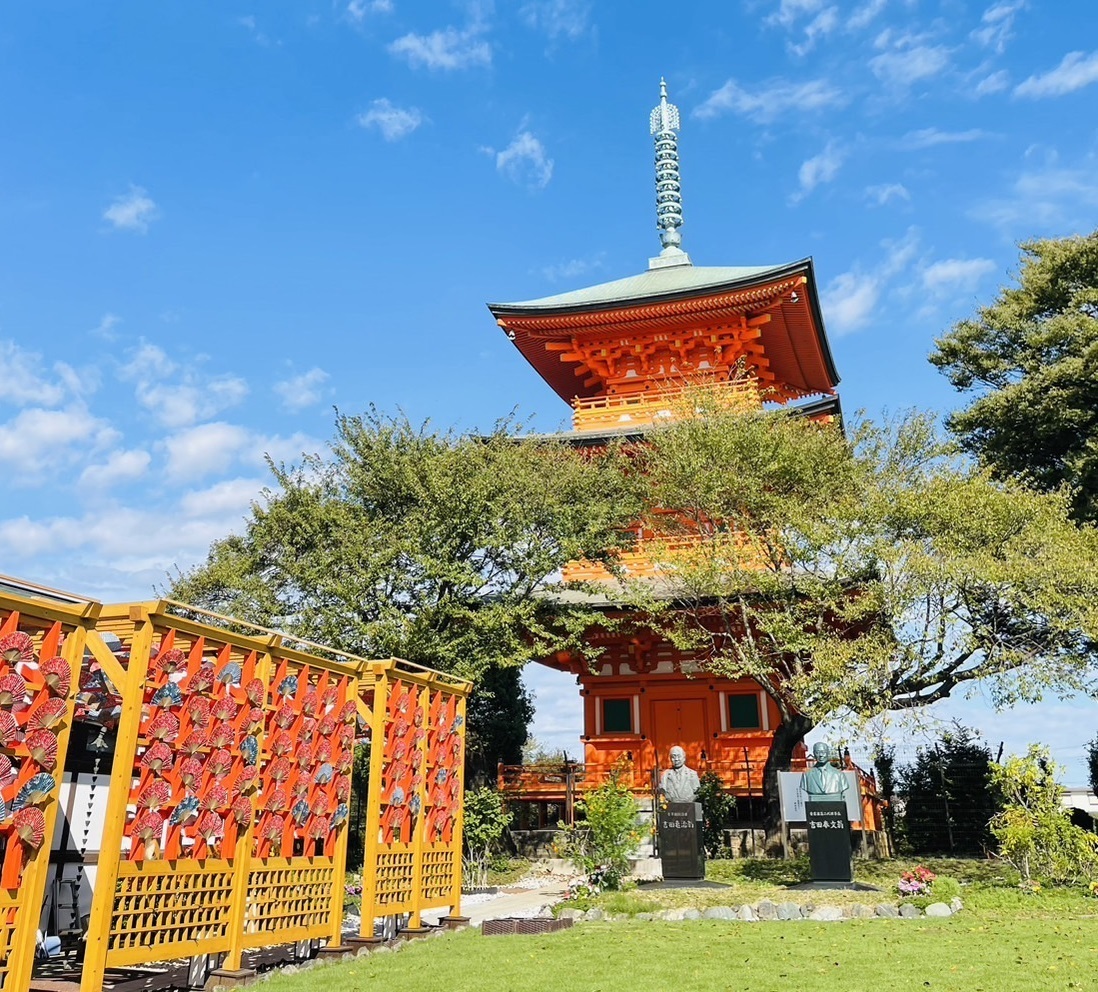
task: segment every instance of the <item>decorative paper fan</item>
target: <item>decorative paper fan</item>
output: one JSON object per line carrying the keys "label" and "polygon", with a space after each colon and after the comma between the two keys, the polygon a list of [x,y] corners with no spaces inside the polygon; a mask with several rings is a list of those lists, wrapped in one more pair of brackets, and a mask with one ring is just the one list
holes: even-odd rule
{"label": "decorative paper fan", "polygon": [[301,701],[301,710],[305,715],[314,716],[317,714],[319,707],[319,699],[315,688],[310,687],[306,691]]}
{"label": "decorative paper fan", "polygon": [[284,697],[292,696],[296,694],[298,690],[298,675],[288,675],[279,682],[276,690],[278,694]]}
{"label": "decorative paper fan", "polygon": [[289,760],[285,758],[277,758],[270,766],[268,770],[268,775],[272,781],[279,782],[285,781],[292,772],[292,766]]}
{"label": "decorative paper fan", "polygon": [[195,726],[204,728],[209,725],[211,713],[211,705],[208,699],[201,696],[192,696],[188,701],[186,707],[186,711],[191,721]]}
{"label": "decorative paper fan", "polygon": [[206,769],[213,778],[220,779],[226,775],[232,766],[232,757],[229,751],[222,748],[212,752],[207,761]]}
{"label": "decorative paper fan", "polygon": [[240,751],[246,766],[253,766],[257,763],[259,752],[259,744],[256,737],[250,735],[244,737],[240,745]]}
{"label": "decorative paper fan", "polygon": [[349,725],[355,722],[357,715],[357,708],[356,703],[352,700],[347,700],[339,710],[339,721]]}
{"label": "decorative paper fan", "polygon": [[22,787],[11,803],[12,810],[17,811],[30,806],[36,806],[48,801],[56,785],[56,780],[48,773],[39,773],[30,778]]}
{"label": "decorative paper fan", "polygon": [[234,700],[231,697],[225,696],[216,700],[213,704],[210,711],[213,718],[219,721],[227,721],[232,719],[237,715],[238,709]]}
{"label": "decorative paper fan", "polygon": [[261,707],[255,706],[250,709],[247,718],[247,724],[249,728],[258,728],[262,726],[264,718],[264,712]]}
{"label": "decorative paper fan", "polygon": [[303,800],[307,798],[310,788],[308,780],[301,778],[297,778],[293,783],[290,790],[292,798],[296,800]]}
{"label": "decorative paper fan", "polygon": [[182,692],[177,684],[173,682],[168,682],[155,691],[151,699],[151,703],[156,706],[163,708],[168,708],[180,705],[182,702]]}
{"label": "decorative paper fan", "polygon": [[257,707],[262,705],[265,700],[266,690],[263,682],[257,678],[252,678],[244,688],[246,698],[251,705]]}
{"label": "decorative paper fan", "polygon": [[252,822],[253,812],[252,802],[246,797],[242,795],[233,800],[231,810],[234,818],[240,827],[245,828]]}
{"label": "decorative paper fan", "polygon": [[50,729],[63,722],[68,714],[68,705],[65,699],[51,698],[40,703],[30,714],[27,723],[28,729]]}
{"label": "decorative paper fan", "polygon": [[209,745],[209,735],[204,729],[195,729],[188,734],[181,746],[181,750],[186,754],[193,755]]}
{"label": "decorative paper fan", "polygon": [[45,729],[37,729],[27,733],[24,742],[29,752],[31,759],[46,771],[51,771],[56,767],[58,751],[58,740],[54,733]]}
{"label": "decorative paper fan", "polygon": [[8,805],[4,799],[0,796],[0,823],[8,818],[10,811]]}
{"label": "decorative paper fan", "polygon": [[303,747],[299,749],[293,759],[297,765],[299,769],[304,770],[310,767],[313,762],[309,750]]}
{"label": "decorative paper fan", "polygon": [[179,776],[180,780],[186,788],[193,788],[201,776],[203,768],[201,760],[196,757],[192,756],[184,759],[179,767]]}
{"label": "decorative paper fan", "polygon": [[343,725],[338,730],[337,740],[341,748],[350,748],[353,743],[355,735],[354,727]]}
{"label": "decorative paper fan", "polygon": [[295,823],[299,825],[303,825],[309,817],[311,813],[308,803],[303,800],[298,800],[294,805],[291,811],[291,816]]}
{"label": "decorative paper fan", "polygon": [[437,769],[436,776],[436,781],[440,784],[446,783],[449,773],[448,769],[444,767]]}
{"label": "decorative paper fan", "polygon": [[217,674],[217,681],[223,684],[239,686],[242,680],[243,671],[240,665],[234,661],[228,661]]}
{"label": "decorative paper fan", "polygon": [[329,797],[322,793],[315,796],[310,805],[312,815],[316,816],[327,815],[329,803]]}
{"label": "decorative paper fan", "polygon": [[349,808],[345,802],[340,802],[337,806],[331,820],[332,828],[337,827],[347,820],[349,813]]}
{"label": "decorative paper fan", "polygon": [[55,657],[41,664],[40,668],[47,690],[54,696],[63,698],[67,696],[71,687],[71,670],[69,664],[62,657]]}
{"label": "decorative paper fan", "polygon": [[413,815],[418,816],[422,807],[422,802],[420,794],[413,794],[408,805],[410,810]]}
{"label": "decorative paper fan", "polygon": [[275,721],[277,725],[283,729],[289,729],[297,718],[297,714],[291,706],[287,705],[283,705],[277,711],[275,715]]}
{"label": "decorative paper fan", "polygon": [[317,720],[307,716],[303,721],[298,733],[298,740],[306,744],[312,740],[317,728]]}
{"label": "decorative paper fan", "polygon": [[281,788],[276,788],[268,798],[265,805],[266,811],[277,812],[285,810],[289,804],[289,797],[286,791]]}
{"label": "decorative paper fan", "polygon": [[164,820],[162,816],[153,810],[146,810],[135,818],[132,827],[132,836],[143,843],[147,844],[152,841],[159,841],[162,835]]}
{"label": "decorative paper fan", "polygon": [[393,760],[400,761],[407,755],[407,747],[404,741],[402,740],[397,743],[393,753]]}
{"label": "decorative paper fan", "polygon": [[151,810],[157,810],[167,805],[170,800],[172,791],[171,786],[164,780],[154,780],[147,786],[139,796],[137,800],[138,807]]}
{"label": "decorative paper fan", "polygon": [[329,821],[326,816],[315,816],[309,824],[306,832],[308,838],[322,839],[327,837],[330,832],[331,828]]}
{"label": "decorative paper fan", "polygon": [[253,765],[245,765],[234,779],[233,786],[233,794],[240,795],[252,790],[257,783],[257,768]]}
{"label": "decorative paper fan", "polygon": [[315,763],[324,763],[330,761],[332,754],[332,750],[331,743],[327,740],[321,739],[316,746],[313,756]]}
{"label": "decorative paper fan", "polygon": [[396,720],[392,733],[395,738],[403,738],[407,733],[410,728],[408,721],[402,717],[401,717]]}
{"label": "decorative paper fan", "polygon": [[29,847],[36,850],[41,847],[45,836],[45,817],[41,810],[34,807],[26,807],[15,812],[13,819],[13,824],[15,831],[23,842]]}
{"label": "decorative paper fan", "polygon": [[203,807],[209,810],[220,810],[226,807],[229,802],[229,794],[226,788],[218,782],[214,782],[208,788],[202,798]]}
{"label": "decorative paper fan", "polygon": [[336,797],[340,802],[345,803],[350,799],[350,778],[346,776],[341,776],[336,779],[335,790]]}
{"label": "decorative paper fan", "polygon": [[322,697],[322,707],[327,710],[336,704],[338,697],[338,690],[336,686],[329,686],[325,691]]}
{"label": "decorative paper fan", "polygon": [[411,779],[410,787],[413,792],[417,792],[423,784],[424,780],[424,776],[420,773],[417,772]]}
{"label": "decorative paper fan", "polygon": [[265,817],[261,827],[261,835],[263,839],[269,842],[277,841],[281,837],[284,827],[284,820],[282,816],[275,814],[270,814]]}
{"label": "decorative paper fan", "polygon": [[157,775],[161,775],[170,770],[174,762],[174,753],[170,747],[161,741],[157,741],[148,748],[141,757],[141,765]]}
{"label": "decorative paper fan", "polygon": [[424,714],[424,710],[422,706],[417,706],[413,715],[413,722],[414,726],[419,727],[423,726]]}
{"label": "decorative paper fan", "polygon": [[336,715],[329,713],[322,717],[317,728],[319,734],[323,736],[329,736],[335,731],[337,724]]}
{"label": "decorative paper fan", "polygon": [[455,716],[453,723],[453,728],[456,732],[464,723],[464,719],[462,715],[459,714]]}
{"label": "decorative paper fan", "polygon": [[272,753],[277,757],[285,755],[289,753],[293,750],[294,743],[292,738],[287,733],[280,731],[275,737],[271,745]]}
{"label": "decorative paper fan", "polygon": [[331,764],[323,763],[317,770],[314,776],[315,782],[320,785],[326,785],[331,782],[334,776],[334,769]]}
{"label": "decorative paper fan", "polygon": [[148,725],[146,733],[150,739],[162,741],[173,741],[179,733],[180,725],[178,717],[166,710],[160,710]]}
{"label": "decorative paper fan", "polygon": [[164,674],[169,675],[179,671],[185,667],[186,661],[186,656],[182,650],[178,649],[171,649],[162,653],[158,658],[156,664],[159,671]]}
{"label": "decorative paper fan", "polygon": [[169,819],[169,823],[174,826],[178,826],[185,825],[197,817],[200,809],[200,800],[194,795],[184,797],[177,805],[173,811]]}
{"label": "decorative paper fan", "polygon": [[108,690],[109,682],[104,672],[101,669],[97,668],[81,678],[80,686],[82,691],[89,691]]}
{"label": "decorative paper fan", "polygon": [[11,761],[7,755],[0,754],[0,785],[16,771]]}
{"label": "decorative paper fan", "polygon": [[0,712],[0,743],[4,746],[11,746],[16,743],[20,729],[18,722],[12,714],[6,710]]}
{"label": "decorative paper fan", "polygon": [[405,799],[405,795],[404,790],[398,786],[393,789],[390,800],[390,804],[394,806],[399,806],[403,804]]}
{"label": "decorative paper fan", "polygon": [[195,829],[208,845],[221,838],[224,833],[224,820],[216,813],[208,809],[199,818]]}
{"label": "decorative paper fan", "polygon": [[26,681],[17,673],[13,671],[0,677],[0,706],[9,708],[24,701],[27,690]]}
{"label": "decorative paper fan", "polygon": [[14,665],[18,663],[30,663],[34,661],[33,640],[27,633],[20,631],[14,631],[0,638],[0,659],[10,665]]}
{"label": "decorative paper fan", "polygon": [[218,748],[225,748],[229,746],[233,743],[235,736],[235,732],[231,724],[223,723],[218,723],[212,729],[209,734],[209,742],[211,747]]}
{"label": "decorative paper fan", "polygon": [[192,692],[204,692],[210,689],[214,682],[214,666],[208,662],[204,662],[195,672],[188,681],[188,690]]}
{"label": "decorative paper fan", "polygon": [[336,762],[336,769],[341,775],[349,772],[353,765],[353,752],[349,749],[344,749],[340,754]]}

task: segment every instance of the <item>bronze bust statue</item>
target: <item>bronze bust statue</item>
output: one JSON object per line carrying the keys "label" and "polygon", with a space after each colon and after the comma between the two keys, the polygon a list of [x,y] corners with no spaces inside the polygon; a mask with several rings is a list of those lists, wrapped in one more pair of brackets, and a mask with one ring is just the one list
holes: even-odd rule
{"label": "bronze bust statue", "polygon": [[691,803],[696,801],[696,795],[700,784],[697,772],[685,765],[686,757],[684,749],[677,745],[670,749],[669,755],[672,767],[662,772],[659,785],[660,793],[671,803]]}
{"label": "bronze bust statue", "polygon": [[803,787],[807,793],[806,802],[843,802],[848,783],[844,773],[830,764],[833,754],[829,745],[819,742],[813,746],[812,752],[815,764],[804,776]]}

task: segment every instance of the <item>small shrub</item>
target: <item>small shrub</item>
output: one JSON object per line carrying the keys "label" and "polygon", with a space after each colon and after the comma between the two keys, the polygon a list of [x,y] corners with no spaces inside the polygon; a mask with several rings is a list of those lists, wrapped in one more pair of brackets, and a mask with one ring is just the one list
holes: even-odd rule
{"label": "small shrub", "polygon": [[643,832],[637,823],[637,807],[632,792],[620,783],[620,769],[614,769],[606,783],[589,793],[576,806],[586,816],[582,824],[560,825],[564,833],[562,851],[597,890],[619,888],[629,869],[629,857],[635,852],[643,837]]}
{"label": "small shrub", "polygon": [[708,771],[700,776],[696,799],[702,805],[703,815],[703,843],[707,859],[715,859],[728,856],[729,852],[724,840],[724,828],[735,808],[735,801],[730,794],[726,792],[720,778],[715,772]]}
{"label": "small shrub", "polygon": [[954,898],[960,897],[962,891],[960,883],[954,879],[939,876],[934,882],[932,886],[932,894],[935,902],[943,902],[948,903]]}
{"label": "small shrub", "polygon": [[503,835],[512,820],[512,814],[504,808],[502,798],[492,789],[485,787],[465,793],[463,808],[464,825],[463,836],[465,850],[464,861],[465,886],[469,888],[483,888],[487,886],[489,868],[500,853],[499,848]]}

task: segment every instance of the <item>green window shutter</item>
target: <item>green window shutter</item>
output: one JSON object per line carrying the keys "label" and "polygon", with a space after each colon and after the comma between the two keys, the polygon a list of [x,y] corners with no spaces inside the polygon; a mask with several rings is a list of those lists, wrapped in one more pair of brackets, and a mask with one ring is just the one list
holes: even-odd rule
{"label": "green window shutter", "polygon": [[745,694],[729,694],[728,701],[729,728],[734,730],[739,729],[759,729],[761,724],[758,693],[747,693]]}
{"label": "green window shutter", "polygon": [[633,733],[632,718],[632,701],[628,699],[604,699],[603,704],[603,733]]}

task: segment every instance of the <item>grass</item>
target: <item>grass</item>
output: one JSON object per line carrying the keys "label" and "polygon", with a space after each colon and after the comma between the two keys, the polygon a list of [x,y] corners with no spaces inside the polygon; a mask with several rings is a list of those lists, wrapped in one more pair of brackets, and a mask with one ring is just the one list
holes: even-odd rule
{"label": "grass", "polygon": [[591,923],[543,937],[483,937],[476,929],[406,946],[399,954],[376,955],[312,972],[271,978],[269,992],[311,992],[320,985],[328,992],[357,992],[375,987],[390,992],[556,992],[640,992],[734,990],[741,992],[924,992],[928,989],[960,992],[1044,992],[1048,990],[1092,989],[1098,961],[1098,919],[992,921],[979,914],[967,914],[944,920],[742,924],[715,921]]}
{"label": "grass", "polygon": [[501,887],[513,884],[523,878],[529,873],[532,863],[526,858],[506,858],[492,864],[488,871],[488,885]]}

